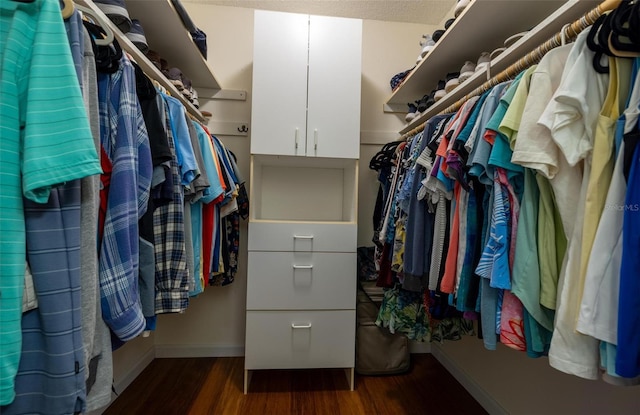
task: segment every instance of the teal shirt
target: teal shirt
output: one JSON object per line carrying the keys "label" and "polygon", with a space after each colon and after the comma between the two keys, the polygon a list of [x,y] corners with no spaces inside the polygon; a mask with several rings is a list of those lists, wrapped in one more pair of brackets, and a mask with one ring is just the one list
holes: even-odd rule
{"label": "teal shirt", "polygon": [[0,89],[3,95],[0,104],[0,222],[0,405],[10,404],[15,397],[14,384],[21,352],[21,337],[22,296],[26,256],[23,196],[38,203],[47,202],[52,186],[90,175],[102,173],[72,59],[58,0],[37,0],[31,3],[0,1]]}
{"label": "teal shirt", "polygon": [[511,163],[512,152],[507,137],[498,129],[514,96],[524,72],[521,72],[509,86],[500,100],[498,106],[487,124],[486,129],[494,131],[497,133],[495,140],[489,159],[488,164],[497,167],[503,168],[507,171],[509,179],[512,179],[515,174],[520,174],[524,171],[522,166]]}

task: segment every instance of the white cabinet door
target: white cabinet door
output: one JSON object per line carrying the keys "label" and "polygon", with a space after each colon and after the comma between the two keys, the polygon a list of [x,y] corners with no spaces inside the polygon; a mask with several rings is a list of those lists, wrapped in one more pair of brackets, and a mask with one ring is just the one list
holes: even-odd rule
{"label": "white cabinet door", "polygon": [[251,154],[305,155],[307,92],[308,24],[309,16],[304,14],[281,13],[266,11],[256,11],[254,15],[254,52],[252,98],[251,143]]}
{"label": "white cabinet door", "polygon": [[346,158],[359,159],[360,128],[362,24],[362,20],[311,15],[310,20],[308,97],[307,156]]}

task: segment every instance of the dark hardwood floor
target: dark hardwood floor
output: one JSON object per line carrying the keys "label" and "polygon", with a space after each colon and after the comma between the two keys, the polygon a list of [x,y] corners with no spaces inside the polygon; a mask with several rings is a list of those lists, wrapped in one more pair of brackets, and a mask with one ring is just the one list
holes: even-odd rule
{"label": "dark hardwood floor", "polygon": [[143,372],[105,411],[106,415],[122,414],[187,415],[213,414],[228,415],[270,415],[274,414],[319,415],[353,415],[364,414],[387,415],[483,414],[487,413],[446,370],[431,354],[413,354],[410,372],[401,375],[383,376],[356,376],[355,392],[350,392],[344,370],[334,369],[254,371],[248,394],[243,395],[243,358],[207,358],[155,359]]}

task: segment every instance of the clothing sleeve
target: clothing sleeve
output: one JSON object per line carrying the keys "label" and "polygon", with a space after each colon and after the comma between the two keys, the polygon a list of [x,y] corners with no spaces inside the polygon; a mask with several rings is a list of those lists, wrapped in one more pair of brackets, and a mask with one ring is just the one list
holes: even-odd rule
{"label": "clothing sleeve", "polygon": [[54,2],[43,2],[34,41],[31,47],[31,57],[26,72],[28,78],[23,85],[29,85],[26,94],[25,105],[21,110],[24,119],[23,175],[23,192],[26,198],[42,204],[48,200],[51,187],[70,180],[101,173],[99,162],[82,97],[65,29],[59,11],[53,10],[59,5]]}
{"label": "clothing sleeve", "polygon": [[561,84],[555,93],[552,102],[546,108],[540,120],[552,131],[552,137],[563,153],[570,165],[574,166],[586,157],[593,148],[593,137],[595,130],[595,125],[608,88],[608,74],[597,74],[591,65],[595,55],[588,47],[586,43],[587,30],[577,38],[567,62],[575,62],[563,72]]}
{"label": "clothing sleeve", "polygon": [[512,162],[539,172],[547,178],[552,179],[557,174],[559,165],[558,156],[558,148],[551,136],[550,130],[543,124],[538,124],[538,120],[544,111],[547,104],[551,101],[553,93],[550,79],[547,73],[534,73],[531,80],[530,93],[525,104],[518,135],[518,139],[515,143]]}
{"label": "clothing sleeve", "polygon": [[195,157],[194,151],[189,136],[189,132],[185,117],[185,109],[183,105],[173,97],[165,96],[165,98],[168,102],[170,118],[170,124],[174,139],[178,164],[180,171],[182,185],[187,186],[200,174]]}
{"label": "clothing sleeve", "polygon": [[198,141],[201,149],[204,166],[209,183],[209,187],[204,192],[202,199],[201,199],[203,203],[210,203],[225,193],[221,185],[214,158],[213,149],[209,139],[206,133],[198,123],[192,122],[197,134]]}

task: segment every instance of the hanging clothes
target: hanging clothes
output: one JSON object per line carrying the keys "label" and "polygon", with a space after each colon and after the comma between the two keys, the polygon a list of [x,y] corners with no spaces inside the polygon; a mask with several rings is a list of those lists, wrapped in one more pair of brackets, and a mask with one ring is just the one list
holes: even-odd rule
{"label": "hanging clothes", "polygon": [[[378,283],[386,287],[385,300],[377,324],[420,338],[417,328],[429,321],[432,341],[441,316],[453,307],[470,319],[479,317],[479,329],[486,349],[494,350],[499,342],[535,358],[548,355],[551,366],[566,373],[619,385],[638,384],[640,371],[637,321],[638,297],[634,245],[636,201],[631,185],[638,132],[640,89],[637,85],[640,60],[617,56],[588,40],[602,27],[598,25],[580,34],[575,43],[551,50],[539,63],[522,72],[512,80],[492,87],[480,96],[466,100],[455,113],[436,116],[427,121],[422,132],[408,138],[403,151],[397,153],[397,166],[390,178],[386,198],[378,204],[385,207],[379,228],[381,256]],[[407,272],[420,254],[429,258],[428,283]],[[410,235],[421,232],[432,244],[426,251],[417,250]],[[433,227],[425,232],[415,215],[426,212],[434,216]],[[423,290],[424,315],[417,301],[401,289]],[[421,169],[425,169],[419,186],[413,186]],[[426,201],[419,210],[411,210],[419,201]],[[392,246],[391,269],[386,270]]]}
{"label": "hanging clothes", "polygon": [[[23,338],[21,328],[23,324],[22,301],[27,252],[23,198],[39,204],[49,203],[53,210],[60,207],[56,200],[57,190],[51,189],[60,183],[72,183],[70,190],[80,196],[78,179],[101,173],[100,166],[65,31],[57,1],[49,0],[30,3],[4,2],[0,3],[0,48],[2,55],[0,118],[2,140],[0,140],[2,209],[0,217],[0,266],[3,278],[3,287],[0,301],[0,412],[5,413],[37,412],[43,408],[50,408],[51,413],[66,413],[85,409],[84,368],[80,319],[71,317],[81,308],[79,288],[79,234],[80,211],[76,209],[69,213],[76,226],[69,239],[55,240],[44,238],[43,245],[33,248],[46,257],[46,250],[59,248],[68,250],[70,265],[61,273],[74,269],[60,280],[61,287],[42,286],[40,274],[48,269],[58,269],[57,264],[45,264],[43,256],[37,260],[34,281],[36,292],[64,291],[59,295],[72,297],[74,302],[60,305],[67,314],[59,320],[73,336],[65,336],[61,340],[72,364],[60,370],[51,367],[51,375],[60,376],[60,387],[66,394],[69,383],[76,385],[72,394],[56,399],[46,396],[33,379],[27,379],[32,367],[38,367],[46,357],[45,353],[32,359],[20,359],[21,349],[32,350],[51,333],[56,322],[48,320],[46,326],[39,326],[39,309],[27,311],[27,327],[38,327],[31,337]],[[42,297],[38,308],[58,307],[54,298],[49,301]],[[80,203],[74,196],[73,204]],[[39,394],[33,395],[34,387]]]}

